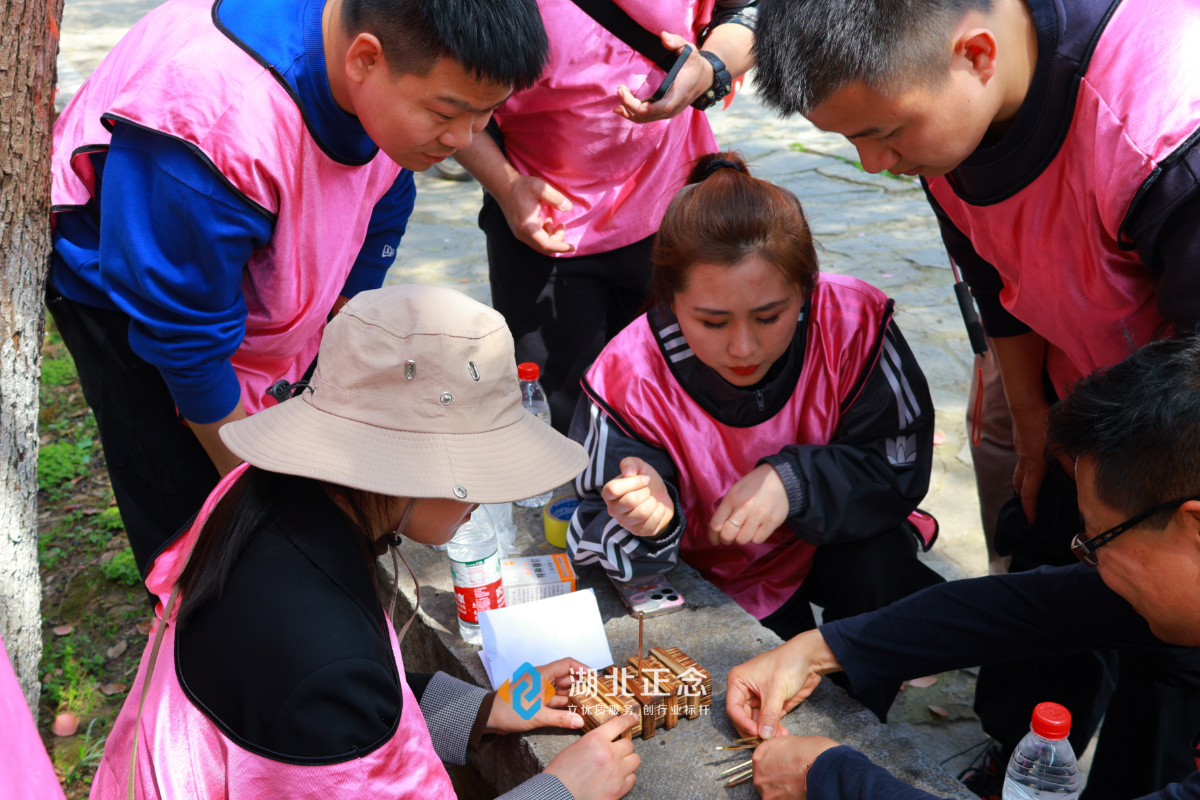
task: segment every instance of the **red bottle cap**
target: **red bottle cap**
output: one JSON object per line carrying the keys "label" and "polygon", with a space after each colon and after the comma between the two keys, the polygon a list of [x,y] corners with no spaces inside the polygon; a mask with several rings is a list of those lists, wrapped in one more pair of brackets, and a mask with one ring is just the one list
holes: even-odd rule
{"label": "red bottle cap", "polygon": [[524,362],[518,365],[518,376],[520,381],[535,381],[539,379],[540,371],[538,364],[531,362]]}
{"label": "red bottle cap", "polygon": [[1060,740],[1065,738],[1069,735],[1071,724],[1071,715],[1068,709],[1059,704],[1051,702],[1042,702],[1035,707],[1032,717],[1032,729],[1035,734],[1047,740]]}

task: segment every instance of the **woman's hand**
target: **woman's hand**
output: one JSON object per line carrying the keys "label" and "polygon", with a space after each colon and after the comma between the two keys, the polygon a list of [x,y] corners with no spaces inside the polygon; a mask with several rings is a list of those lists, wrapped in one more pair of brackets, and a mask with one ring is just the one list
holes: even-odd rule
{"label": "woman's hand", "polygon": [[736,728],[745,735],[769,739],[783,731],[779,725],[780,718],[809,696],[819,683],[822,676],[842,669],[818,629],[801,634],[782,645],[733,668],[727,676],[726,712]]}
{"label": "woman's hand", "polygon": [[[615,113],[633,122],[644,123],[675,117],[712,86],[714,78],[712,65],[698,53],[698,47],[694,47],[665,95],[654,103],[637,99],[628,87],[621,85],[616,89],[621,104],[613,109]],[[660,36],[664,47],[678,54],[689,42],[681,36],[663,31]]]}
{"label": "woman's hand", "polygon": [[639,537],[649,537],[657,535],[670,523],[674,515],[674,506],[664,481],[654,468],[639,458],[627,457],[621,461],[621,475],[605,484],[601,492],[610,516],[624,528]]}
{"label": "woman's hand", "polygon": [[636,780],[635,772],[640,764],[640,758],[634,751],[632,741],[617,737],[637,724],[639,718],[631,713],[611,719],[585,735],[561,752],[550,763],[544,771],[557,777],[576,800],[616,800],[629,792]]}
{"label": "woman's hand", "polygon": [[554,222],[547,208],[566,212],[572,208],[572,204],[561,191],[541,178],[519,174],[513,170],[506,190],[494,195],[512,232],[516,238],[539,253],[548,255],[575,251],[574,245],[565,242],[565,226]]}
{"label": "woman's hand", "polygon": [[783,524],[788,515],[789,505],[786,489],[776,470],[769,464],[762,464],[732,486],[721,501],[709,525],[710,544],[739,545],[762,543]]}
{"label": "woman's hand", "polygon": [[757,747],[753,753],[754,784],[763,800],[806,800],[808,771],[818,756],[827,750],[838,746],[837,742],[825,737],[813,736],[788,736],[767,741]]}
{"label": "woman's hand", "polygon": [[565,710],[569,702],[569,695],[574,675],[581,675],[589,669],[586,665],[572,658],[564,658],[538,668],[541,678],[555,688],[556,694],[543,704],[531,719],[526,720],[516,713],[511,704],[497,696],[493,702],[490,714],[485,724],[485,732],[492,734],[518,733],[542,727],[554,727],[572,729],[583,728],[583,719],[579,714]]}

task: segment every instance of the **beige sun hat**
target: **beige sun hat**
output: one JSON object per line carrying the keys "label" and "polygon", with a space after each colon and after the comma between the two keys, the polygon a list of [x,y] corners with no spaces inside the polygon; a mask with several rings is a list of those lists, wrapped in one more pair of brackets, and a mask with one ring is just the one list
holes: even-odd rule
{"label": "beige sun hat", "polygon": [[390,496],[444,498],[477,503],[507,502],[543,493],[577,476],[588,463],[584,449],[526,411],[522,406],[511,334],[501,314],[457,291],[431,286],[403,285],[360,293],[326,326],[310,388],[297,397],[220,428],[220,436],[232,452],[251,464],[270,471],[304,476]]}

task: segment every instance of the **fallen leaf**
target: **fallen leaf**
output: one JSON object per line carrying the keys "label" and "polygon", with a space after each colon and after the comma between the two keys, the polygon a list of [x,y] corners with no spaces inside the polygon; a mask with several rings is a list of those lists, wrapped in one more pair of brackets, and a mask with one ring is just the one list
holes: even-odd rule
{"label": "fallen leaf", "polygon": [[77,418],[87,414],[90,409],[85,407],[74,412],[69,415],[70,418]]}
{"label": "fallen leaf", "polygon": [[56,716],[51,729],[55,736],[66,737],[74,735],[77,731],[79,726],[79,720],[73,713],[65,712]]}
{"label": "fallen leaf", "polygon": [[106,650],[106,654],[109,660],[119,657],[126,651],[128,647],[127,642],[123,639],[117,641],[114,645]]}
{"label": "fallen leaf", "polygon": [[933,705],[929,705],[928,708],[929,711],[938,716],[944,718],[948,716],[948,713],[946,709],[940,706]]}
{"label": "fallen leaf", "polygon": [[936,430],[934,434],[933,441],[934,445],[940,445],[945,443],[947,437],[945,433],[940,430]]}
{"label": "fallen leaf", "polygon": [[137,631],[144,635],[148,635],[154,623],[150,620],[144,620],[136,624]]}
{"label": "fallen leaf", "polygon": [[99,558],[97,563],[101,565],[107,563],[112,560],[115,556],[117,551],[107,551],[101,554]]}
{"label": "fallen leaf", "polygon": [[137,610],[135,606],[127,604],[115,606],[109,609],[109,613],[114,614],[122,614]]}
{"label": "fallen leaf", "polygon": [[88,516],[96,515],[101,513],[101,510],[96,508],[84,508],[80,511],[83,515]]}
{"label": "fallen leaf", "polygon": [[[75,486],[87,476],[85,475],[81,475],[77,477],[70,480],[70,485]],[[78,504],[75,508],[81,507],[82,504]]]}
{"label": "fallen leaf", "polygon": [[127,688],[124,683],[115,682],[103,684],[100,688],[100,690],[104,695],[109,696],[125,692]]}
{"label": "fallen leaf", "polygon": [[72,511],[80,509],[84,506],[82,503],[73,503],[62,506],[62,511]]}
{"label": "fallen leaf", "polygon": [[927,688],[937,683],[938,679],[936,676],[928,676],[907,681],[907,684],[915,688]]}
{"label": "fallen leaf", "polygon": [[108,504],[111,508],[111,506],[115,506],[117,505],[117,501],[113,497]]}
{"label": "fallen leaf", "polygon": [[56,626],[53,630],[56,636],[64,636],[72,633],[73,629],[73,625],[59,625],[61,626]]}

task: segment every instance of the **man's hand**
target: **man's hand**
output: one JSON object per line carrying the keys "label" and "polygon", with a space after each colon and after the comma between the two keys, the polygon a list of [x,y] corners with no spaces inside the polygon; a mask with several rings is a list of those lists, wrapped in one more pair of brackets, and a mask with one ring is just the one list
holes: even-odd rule
{"label": "man's hand", "polygon": [[769,464],[762,464],[734,484],[721,500],[709,524],[709,539],[711,544],[740,545],[761,543],[783,524],[788,515],[789,504],[785,487],[776,470]]}
{"label": "man's hand", "polygon": [[[698,47],[694,47],[677,74],[674,82],[662,98],[653,103],[637,99],[628,87],[621,85],[616,89],[621,104],[614,108],[615,113],[633,122],[642,123],[671,118],[680,113],[712,86],[714,76],[712,65],[698,53]],[[661,37],[664,47],[678,54],[689,42],[681,36],[663,31]]]}
{"label": "man's hand", "polygon": [[629,792],[636,780],[635,772],[640,764],[640,758],[634,751],[632,741],[618,738],[623,732],[632,728],[638,723],[638,716],[627,714],[612,719],[586,734],[555,757],[544,771],[556,776],[576,800],[616,800]]}
{"label": "man's hand", "polygon": [[801,634],[782,645],[733,668],[727,676],[726,712],[736,728],[745,735],[770,739],[781,732],[779,719],[809,696],[819,683],[823,675],[840,671],[841,667],[819,631],[813,630]]}
{"label": "man's hand", "polygon": [[569,211],[573,205],[557,188],[540,178],[520,174],[514,172],[506,189],[494,194],[497,201],[513,234],[522,242],[536,251],[548,255],[575,251],[575,247],[565,241],[565,225],[553,221],[552,210]]}
{"label": "man's hand", "polygon": [[556,695],[546,702],[530,720],[523,719],[510,704],[498,697],[494,700],[485,728],[485,733],[496,734],[518,733],[541,727],[554,727],[572,729],[582,728],[584,719],[578,714],[565,710],[569,702],[569,694],[572,682],[572,670],[578,675],[587,671],[588,667],[575,659],[565,658],[537,668],[538,674],[556,688]]}
{"label": "man's hand", "polygon": [[838,745],[838,743],[825,737],[813,736],[785,736],[766,741],[755,749],[753,757],[754,773],[754,783],[763,800],[806,800],[807,776],[813,763],[820,754]]}
{"label": "man's hand", "polygon": [[1020,497],[1024,513],[1030,523],[1035,522],[1038,494],[1047,470],[1046,456],[1047,434],[1046,419],[1050,406],[1045,403],[1024,408],[1010,408],[1014,443],[1018,459],[1013,478],[1014,489]]}
{"label": "man's hand", "polygon": [[655,469],[639,458],[627,457],[621,461],[621,475],[604,484],[601,493],[610,516],[624,528],[639,537],[649,537],[657,535],[670,523],[674,515],[674,506],[665,484]]}

